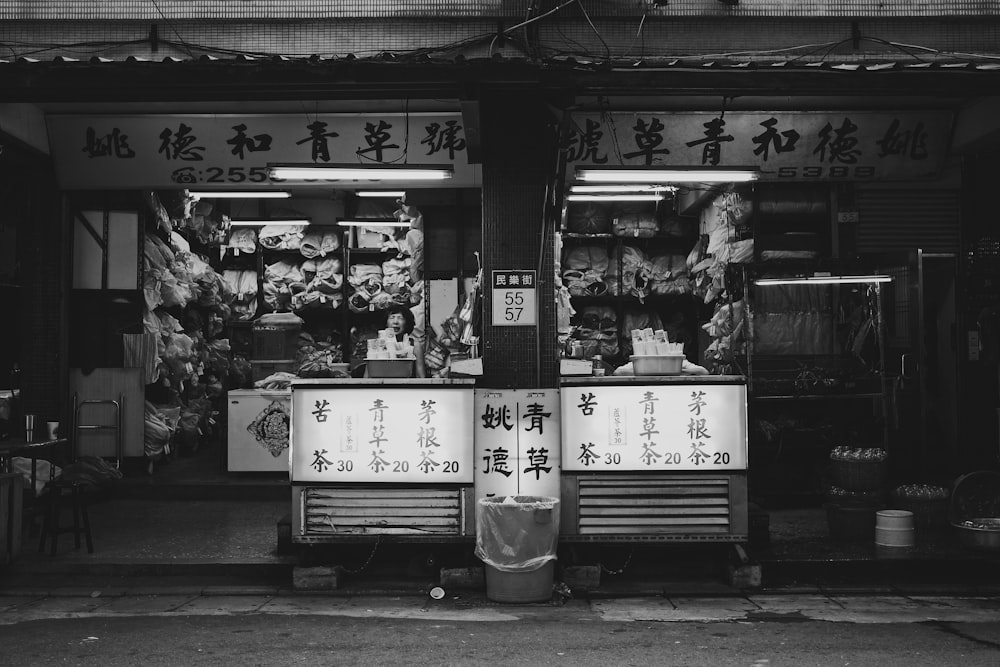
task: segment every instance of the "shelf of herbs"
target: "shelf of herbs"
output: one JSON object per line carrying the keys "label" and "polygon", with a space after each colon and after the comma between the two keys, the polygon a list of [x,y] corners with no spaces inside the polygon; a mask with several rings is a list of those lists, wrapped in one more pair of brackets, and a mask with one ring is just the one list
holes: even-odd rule
{"label": "shelf of herbs", "polygon": [[[145,453],[152,470],[156,462],[181,450],[196,450],[200,439],[229,433],[227,456],[229,471],[259,470],[288,471],[289,382],[296,378],[346,378],[367,359],[370,339],[379,339],[387,308],[407,306],[423,324],[423,216],[414,206],[402,205],[393,214],[404,224],[399,231],[374,226],[346,232],[333,224],[238,226],[210,202],[180,191],[143,193],[154,224],[144,235],[144,329],[156,344],[156,378],[147,388]],[[457,312],[442,325],[448,338],[425,341],[427,373],[447,376],[450,360],[469,357],[470,346],[462,342],[468,325]]]}
{"label": "shelf of herbs", "polygon": [[561,538],[572,541],[680,540],[738,542],[746,540],[749,532],[747,504],[747,384],[739,365],[745,346],[741,286],[726,283],[727,267],[753,248],[748,242],[732,243],[731,228],[738,223],[741,200],[722,191],[698,215],[680,216],[672,204],[593,203],[568,205],[557,244],[558,323],[562,350],[560,391],[562,427]]}

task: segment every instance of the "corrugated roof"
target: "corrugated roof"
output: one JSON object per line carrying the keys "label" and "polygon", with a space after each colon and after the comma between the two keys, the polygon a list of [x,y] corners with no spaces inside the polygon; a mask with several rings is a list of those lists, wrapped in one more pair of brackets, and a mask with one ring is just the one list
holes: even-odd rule
{"label": "corrugated roof", "polygon": [[86,58],[75,58],[61,55],[46,59],[26,57],[0,58],[0,65],[59,65],[63,64],[98,65],[143,63],[168,65],[197,63],[240,64],[248,63],[265,64],[281,63],[307,65],[374,64],[397,63],[401,64],[454,66],[476,63],[501,66],[505,64],[532,65],[540,69],[550,68],[590,70],[604,70],[624,68],[628,71],[655,70],[663,69],[738,70],[864,71],[869,72],[896,71],[923,71],[940,70],[995,71],[1000,69],[1000,60],[911,62],[895,61],[870,62],[832,61],[814,62],[798,60],[763,61],[759,59],[717,60],[705,61],[695,58],[689,59],[673,58],[665,59],[647,58],[642,60],[617,63],[569,57],[549,59],[539,62],[496,54],[488,58],[468,58],[461,56],[450,58],[433,58],[429,56],[399,56],[386,53],[370,57],[357,57],[352,54],[342,57],[325,57],[318,54],[303,57],[238,55],[226,58],[206,54],[184,58],[173,56],[154,58],[131,55],[120,58],[97,56]]}
{"label": "corrugated roof", "polygon": [[119,60],[100,56],[79,60],[64,56],[43,60],[28,58],[0,59],[0,86],[7,102],[70,102],[237,101],[389,99],[464,99],[486,90],[534,91],[538,94],[625,96],[636,95],[695,95],[750,96],[826,95],[847,96],[926,95],[968,99],[995,88],[1000,62],[843,62],[761,62],[748,59],[713,60],[647,59],[640,62],[612,63],[572,58],[549,59],[541,62],[495,55],[490,58],[395,57],[387,53],[379,58],[255,56],[241,55],[225,58],[216,56],[145,58],[133,55]]}

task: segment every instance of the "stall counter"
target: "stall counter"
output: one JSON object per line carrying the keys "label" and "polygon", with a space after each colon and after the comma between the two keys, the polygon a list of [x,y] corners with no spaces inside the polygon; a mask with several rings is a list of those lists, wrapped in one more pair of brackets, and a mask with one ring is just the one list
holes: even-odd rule
{"label": "stall counter", "polygon": [[563,377],[561,384],[562,456],[561,500],[561,539],[572,541],[646,541],[653,540],[742,542],[748,538],[747,479],[747,388],[744,376],[635,376]]}
{"label": "stall counter", "polygon": [[296,380],[291,383],[291,474],[293,493],[293,541],[314,543],[391,536],[418,540],[464,538],[474,535],[473,450],[474,379],[348,378]]}

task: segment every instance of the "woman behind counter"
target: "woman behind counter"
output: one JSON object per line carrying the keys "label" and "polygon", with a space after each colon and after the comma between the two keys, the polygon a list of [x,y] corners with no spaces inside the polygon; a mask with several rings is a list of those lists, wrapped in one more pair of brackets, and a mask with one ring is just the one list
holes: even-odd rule
{"label": "woman behind counter", "polygon": [[422,343],[412,335],[415,325],[415,317],[411,310],[403,306],[395,306],[387,310],[387,328],[392,329],[396,336],[397,342],[404,342],[412,347],[415,360],[415,377],[426,378],[426,373]]}

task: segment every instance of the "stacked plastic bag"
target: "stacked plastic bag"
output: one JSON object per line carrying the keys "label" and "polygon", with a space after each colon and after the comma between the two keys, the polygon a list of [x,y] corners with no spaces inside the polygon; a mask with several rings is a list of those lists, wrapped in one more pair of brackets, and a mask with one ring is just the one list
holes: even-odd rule
{"label": "stacked plastic bag", "polygon": [[334,309],[339,307],[343,300],[342,286],[343,282],[342,263],[339,258],[308,259],[300,266],[304,289],[293,294],[291,302],[291,309],[296,312],[305,309]]}
{"label": "stacked plastic bag", "polygon": [[239,321],[249,321],[253,319],[258,307],[258,274],[256,270],[248,269],[225,269],[223,273],[223,279],[233,295],[232,306],[233,318]]}
{"label": "stacked plastic bag", "polygon": [[338,232],[334,230],[312,231],[307,230],[304,234],[299,245],[299,250],[303,257],[310,259],[318,257],[322,258],[340,248],[340,237]]}
{"label": "stacked plastic bag", "polygon": [[293,294],[305,291],[305,284],[299,263],[280,260],[265,267],[263,286],[263,294],[264,302],[268,310],[276,312],[290,312]]}
{"label": "stacked plastic bag", "polygon": [[641,300],[651,293],[652,265],[642,250],[630,245],[618,244],[609,255],[608,268],[605,280],[610,294],[617,296],[634,296]]}
{"label": "stacked plastic bag", "polygon": [[688,272],[687,259],[686,255],[678,254],[662,254],[651,258],[649,269],[649,281],[651,293],[656,295],[681,294],[691,294],[692,288]]}
{"label": "stacked plastic bag", "polygon": [[600,296],[607,292],[608,288],[605,279],[609,266],[609,258],[606,249],[601,246],[580,246],[567,249],[562,260],[562,282],[572,296]]}
{"label": "stacked plastic bag", "polygon": [[272,250],[299,250],[304,236],[305,225],[285,225],[277,224],[262,227],[258,235],[258,242],[262,248]]}

